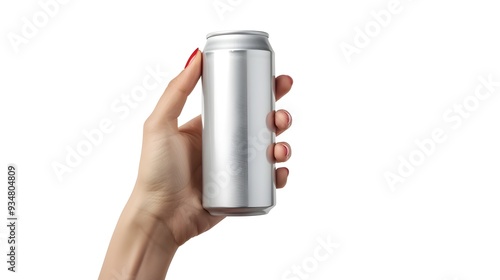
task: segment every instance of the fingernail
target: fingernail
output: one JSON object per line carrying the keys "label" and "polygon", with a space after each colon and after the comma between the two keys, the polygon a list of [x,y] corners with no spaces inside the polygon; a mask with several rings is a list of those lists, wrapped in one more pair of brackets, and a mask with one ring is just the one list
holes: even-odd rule
{"label": "fingernail", "polygon": [[195,50],[190,56],[185,66],[186,69],[188,67],[186,66],[190,66],[189,65],[194,59],[198,53],[199,49],[200,48],[196,48]]}
{"label": "fingernail", "polygon": [[288,158],[290,153],[290,150],[288,146],[284,144],[282,145],[285,149],[285,157]]}
{"label": "fingernail", "polygon": [[292,118],[291,114],[287,111],[284,111],[286,114],[287,115],[288,127],[290,127],[292,123]]}

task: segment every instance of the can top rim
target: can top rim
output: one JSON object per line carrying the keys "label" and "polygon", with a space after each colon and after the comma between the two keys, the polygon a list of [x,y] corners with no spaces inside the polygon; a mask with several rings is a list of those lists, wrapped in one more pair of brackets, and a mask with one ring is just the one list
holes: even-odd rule
{"label": "can top rim", "polygon": [[254,30],[229,30],[225,31],[219,31],[208,33],[206,37],[207,39],[211,37],[223,35],[252,35],[263,36],[267,38],[269,37],[269,34],[266,32]]}

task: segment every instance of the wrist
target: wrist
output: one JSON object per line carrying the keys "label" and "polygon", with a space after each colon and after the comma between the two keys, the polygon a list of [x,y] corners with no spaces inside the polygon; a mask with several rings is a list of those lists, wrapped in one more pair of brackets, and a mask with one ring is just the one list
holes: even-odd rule
{"label": "wrist", "polygon": [[161,211],[153,199],[135,188],[125,207],[124,214],[129,217],[132,224],[141,231],[141,233],[148,237],[150,241],[166,252],[170,252],[175,253],[179,246],[176,241],[172,233],[172,229],[168,225],[162,218]]}
{"label": "wrist", "polygon": [[169,229],[164,226],[158,219],[144,211],[141,206],[143,203],[140,196],[132,195],[124,208],[114,232],[104,263],[99,279],[120,279],[124,278],[143,279],[164,279],[169,265],[178,247]]}

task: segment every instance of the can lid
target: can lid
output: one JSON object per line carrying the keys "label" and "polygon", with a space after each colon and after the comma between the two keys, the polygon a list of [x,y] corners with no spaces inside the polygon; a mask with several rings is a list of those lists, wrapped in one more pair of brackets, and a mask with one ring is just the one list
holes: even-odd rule
{"label": "can lid", "polygon": [[263,36],[267,38],[269,37],[269,34],[265,32],[261,31],[251,30],[230,30],[226,31],[218,31],[207,34],[207,39],[211,37],[223,35],[252,35]]}

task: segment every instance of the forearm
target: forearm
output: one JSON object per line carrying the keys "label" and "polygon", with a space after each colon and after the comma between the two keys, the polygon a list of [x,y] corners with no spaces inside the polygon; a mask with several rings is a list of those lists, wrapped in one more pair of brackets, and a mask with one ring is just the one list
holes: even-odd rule
{"label": "forearm", "polygon": [[153,216],[141,210],[141,198],[136,194],[132,194],[123,211],[113,234],[100,275],[98,280],[118,280],[145,279],[149,280],[164,279],[168,268],[173,257],[178,247],[174,241],[169,230]]}

